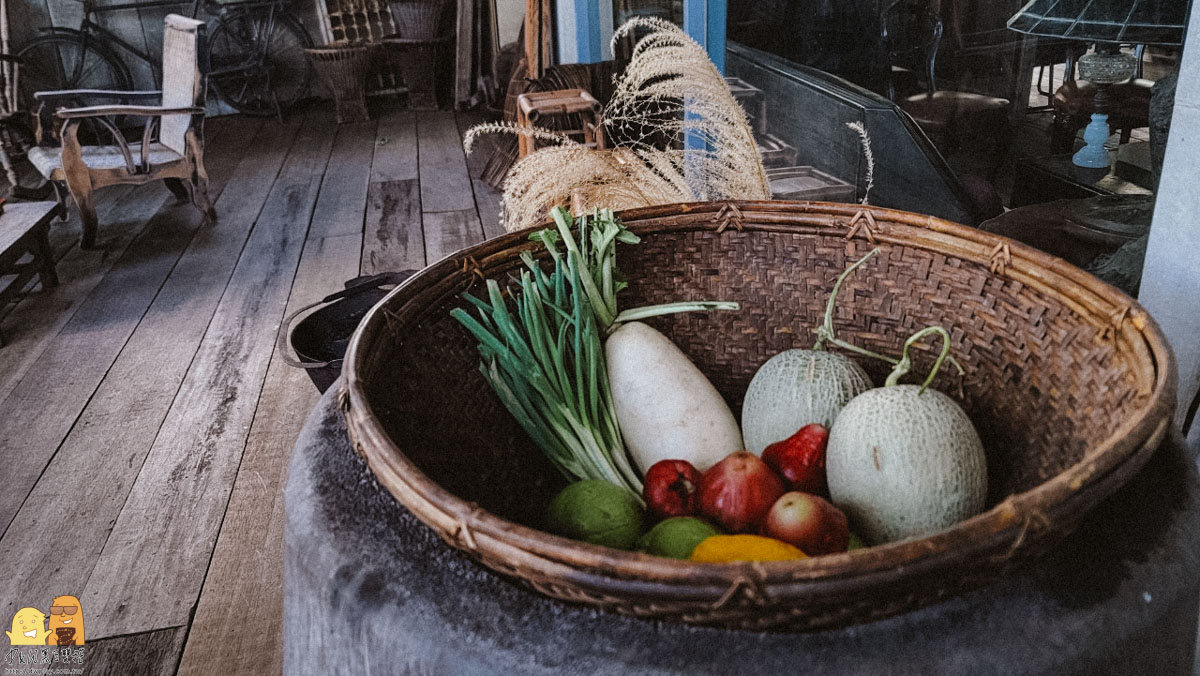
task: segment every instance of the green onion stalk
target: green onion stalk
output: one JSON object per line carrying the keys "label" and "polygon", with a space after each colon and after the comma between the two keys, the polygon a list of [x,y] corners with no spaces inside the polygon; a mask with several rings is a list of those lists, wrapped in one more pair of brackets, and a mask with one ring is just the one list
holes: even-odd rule
{"label": "green onion stalk", "polygon": [[547,273],[527,251],[520,255],[525,267],[505,292],[495,280],[486,280],[487,300],[463,294],[477,312],[475,316],[460,307],[450,313],[478,339],[482,374],[520,425],[568,479],[601,479],[626,487],[640,497],[643,483],[628,458],[617,421],[604,356],[603,339],[622,323],[677,312],[738,309],[738,303],[711,301],[680,302],[619,311],[616,295],[628,285],[615,265],[617,243],[636,244],[641,240],[606,209],[580,217],[576,233],[571,232],[576,224],[570,213],[560,207],[550,212],[556,227],[535,232],[529,238],[544,245],[554,265]]}

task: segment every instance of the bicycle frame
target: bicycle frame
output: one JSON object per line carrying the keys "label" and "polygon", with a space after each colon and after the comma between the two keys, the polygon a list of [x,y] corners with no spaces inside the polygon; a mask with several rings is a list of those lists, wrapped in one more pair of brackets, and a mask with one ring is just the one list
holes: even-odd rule
{"label": "bicycle frame", "polygon": [[[90,41],[94,38],[107,45],[114,45],[145,62],[158,77],[161,66],[149,53],[140,49],[105,27],[93,20],[93,15],[132,9],[142,9],[168,7],[177,7],[183,3],[176,0],[143,0],[132,2],[97,6],[90,0],[81,0],[85,11],[78,29],[58,26],[43,27],[39,30],[44,33],[70,34],[79,36],[85,54]],[[80,58],[75,64],[71,80],[79,80],[84,59]],[[193,0],[192,17],[196,17],[202,0]]]}
{"label": "bicycle frame", "polygon": [[298,19],[287,7],[287,0],[119,0],[115,4],[100,5],[97,0],[77,0],[82,3],[83,15],[77,27],[43,27],[40,32],[49,35],[47,45],[71,44],[79,54],[71,58],[53,58],[56,81],[70,88],[88,78],[94,68],[106,65],[123,88],[133,84],[130,55],[142,61],[157,82],[162,76],[161,60],[153,48],[134,39],[128,40],[100,23],[96,15],[129,10],[165,8],[186,15],[189,4],[192,17],[207,21],[209,28],[209,85],[241,113],[264,114],[272,109],[280,115],[280,99],[276,88],[282,85],[287,105],[293,103],[307,88],[311,71],[299,72],[276,59],[276,51],[287,51],[290,65],[297,57],[291,54],[297,47],[311,46],[311,40]]}
{"label": "bicycle frame", "polygon": [[[78,29],[63,27],[42,27],[41,32],[79,35],[85,53],[89,42],[94,38],[107,45],[114,45],[144,62],[152,69],[156,77],[160,75],[161,64],[156,61],[151,54],[130,43],[94,20],[92,16],[126,10],[178,7],[188,3],[177,0],[140,0],[115,4],[97,5],[91,0],[82,0],[84,7],[84,16]],[[210,71],[210,76],[237,72],[261,61],[266,49],[264,36],[270,36],[274,27],[276,11],[283,2],[279,0],[249,0],[229,6],[208,0],[192,0],[191,16],[196,19],[202,7],[219,20],[256,10],[267,9],[265,20],[256,24],[256,34],[252,36],[238,36],[251,50],[246,50],[250,55],[246,61],[238,65]],[[78,80],[83,66],[83,58],[75,63],[71,80]]]}

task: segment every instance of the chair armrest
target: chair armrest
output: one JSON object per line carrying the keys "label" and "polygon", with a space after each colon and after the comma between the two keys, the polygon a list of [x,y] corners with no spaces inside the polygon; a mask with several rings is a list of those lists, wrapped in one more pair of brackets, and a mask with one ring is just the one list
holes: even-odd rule
{"label": "chair armrest", "polygon": [[178,114],[203,114],[206,109],[199,107],[172,107],[125,105],[109,105],[105,106],[93,106],[74,108],[63,108],[55,111],[54,116],[59,119],[71,119],[125,115],[151,117]]}
{"label": "chair armrest", "polygon": [[0,61],[5,61],[13,63],[21,63],[22,59],[14,55],[9,54],[5,53],[0,53]]}
{"label": "chair armrest", "polygon": [[36,101],[51,101],[59,99],[87,97],[98,98],[137,99],[161,98],[161,91],[130,91],[82,89],[69,90],[41,91],[33,94]]}

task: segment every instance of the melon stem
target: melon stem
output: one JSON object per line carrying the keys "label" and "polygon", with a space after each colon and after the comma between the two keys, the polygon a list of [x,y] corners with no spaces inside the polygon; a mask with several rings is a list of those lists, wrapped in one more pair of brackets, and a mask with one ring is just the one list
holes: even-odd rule
{"label": "melon stem", "polygon": [[836,337],[833,322],[833,315],[837,297],[844,282],[854,271],[880,252],[880,248],[876,247],[854,263],[841,273],[836,280],[826,305],[823,323],[816,329],[817,339],[812,348],[815,352],[823,350],[826,340],[833,345],[854,353],[884,361],[891,364],[897,364],[898,360],[866,349],[840,339]]}
{"label": "melon stem", "polygon": [[912,345],[929,334],[936,333],[942,337],[942,349],[929,372],[918,394],[922,394],[929,386],[938,372],[944,360],[948,357],[950,349],[950,337],[948,332],[940,326],[929,326],[915,333],[906,340],[903,346],[901,358],[886,380],[884,387],[891,387],[897,385],[900,379],[910,371],[912,365],[909,350]]}

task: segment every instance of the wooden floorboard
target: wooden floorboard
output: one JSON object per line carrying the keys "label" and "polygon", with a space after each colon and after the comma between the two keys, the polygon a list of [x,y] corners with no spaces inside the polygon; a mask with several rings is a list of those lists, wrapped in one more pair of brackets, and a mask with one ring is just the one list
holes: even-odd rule
{"label": "wooden floorboard", "polygon": [[473,193],[457,124],[452,113],[440,112],[418,112],[417,120],[419,168],[421,183],[421,207],[423,212],[457,211],[475,208]]}
{"label": "wooden floorboard", "polygon": [[391,271],[423,268],[426,260],[423,239],[418,178],[371,182],[368,191],[365,215],[365,232],[361,256],[361,273],[367,275]]}
{"label": "wooden floorboard", "polygon": [[432,264],[460,249],[483,240],[484,234],[479,215],[476,209],[474,194],[457,122],[453,114],[445,112],[421,112],[417,118],[419,171],[421,190],[422,229],[425,248],[425,263]]}
{"label": "wooden floorboard", "polygon": [[201,344],[80,599],[97,616],[95,633],[101,637],[136,632],[187,622],[199,594],[237,472],[275,342],[275,331],[282,318],[333,140],[329,110],[307,117],[269,194]]}
{"label": "wooden floorboard", "polygon": [[187,205],[169,205],[158,211],[61,330],[54,336],[23,377],[0,404],[0,456],[5,462],[5,490],[0,492],[0,530],[6,531],[11,519],[123,348],[201,224],[200,212]]}
{"label": "wooden floorboard", "polygon": [[364,217],[364,235],[360,268],[363,275],[407,269],[419,269],[425,265],[424,245],[422,240],[416,116],[410,111],[396,111],[385,115],[379,120]]}
{"label": "wooden floorboard", "polygon": [[[145,225],[151,216],[161,208],[171,194],[160,184],[151,184],[132,191],[126,190],[101,197],[97,210],[102,229],[115,233],[100,243],[97,249],[85,251],[74,245],[68,247],[64,256],[58,260],[56,270],[61,283],[57,288],[45,290],[38,286],[3,319],[7,343],[0,351],[0,401],[8,395],[57,334],[81,306],[83,302]],[[63,231],[74,241],[78,239],[78,230],[65,223],[52,226],[52,231]]]}
{"label": "wooden floorboard", "polygon": [[[242,460],[198,604],[179,671],[180,675],[201,676],[216,673],[250,653],[262,664],[277,665],[283,660],[282,596],[261,591],[281,589],[284,510],[283,489],[293,442],[319,395],[303,371],[285,364],[277,352],[272,358]],[[362,240],[362,223],[375,129],[368,125],[346,125],[338,130],[286,311],[288,315],[335,290],[358,273]],[[255,626],[254,633],[228,631],[234,626]],[[249,597],[260,599],[254,606],[242,602]]]}
{"label": "wooden floorboard", "polygon": [[416,116],[411,110],[393,110],[382,115],[378,121],[374,155],[371,167],[371,178],[372,182],[417,178],[417,139]]}
{"label": "wooden floorboard", "polygon": [[372,160],[375,153],[376,125],[373,121],[339,126],[309,231],[309,240],[342,235],[356,235],[361,242],[364,227],[364,213],[371,173]]}
{"label": "wooden floorboard", "polygon": [[[478,140],[472,152],[466,155],[466,162],[471,181],[476,209],[479,215],[486,238],[493,238],[506,232],[500,222],[501,200],[501,192],[490,186],[482,177],[489,155],[493,139],[485,137]],[[477,124],[492,120],[490,116],[478,111],[466,111],[455,114],[460,134],[464,136],[469,128]]]}
{"label": "wooden floorboard", "polygon": [[285,365],[273,345],[283,314],[318,299],[358,274],[419,267],[497,233],[498,193],[478,179],[481,159],[464,156],[460,134],[477,115],[393,110],[373,121],[335,127],[329,108],[292,116],[285,124],[241,118],[210,121],[209,164],[220,221],[203,229],[194,208],[174,205],[160,186],[111,191],[100,203],[103,251],[82,253],[75,244],[77,221],[54,227],[64,283],[58,291],[29,293],[3,319],[19,349],[0,353],[0,460],[5,461],[5,489],[0,498],[0,570],[19,572],[0,577],[0,614],[27,605],[41,607],[56,594],[80,595],[88,618],[88,659],[84,673],[210,674],[242,669],[251,658],[254,672],[281,673],[283,488],[293,441],[318,395],[303,371]]}
{"label": "wooden floorboard", "polygon": [[[63,252],[56,263],[60,286],[46,291],[37,286],[36,296],[20,303],[3,319],[8,342],[0,352],[0,400],[7,396],[53,338],[62,328],[133,240],[145,227],[150,217],[166,203],[171,195],[159,181],[145,186],[118,186],[98,191],[97,210],[100,230],[96,249],[84,251],[77,246],[81,230],[76,209],[69,209],[69,221],[52,223],[51,234],[60,241],[55,250]],[[233,118],[209,125],[207,140],[209,165],[215,166],[235,158],[244,150],[239,144],[251,136],[244,131],[249,127],[257,128],[261,121],[242,118]]]}
{"label": "wooden floorboard", "polygon": [[[83,673],[89,676],[169,676],[175,672],[186,634],[186,627],[180,626],[158,630],[96,640],[87,639],[85,646]],[[237,669],[232,662],[225,669]],[[248,654],[243,657],[248,660],[255,656]]]}
{"label": "wooden floorboard", "polygon": [[467,246],[483,241],[483,235],[478,214],[473,208],[463,210],[426,213],[422,215],[426,250],[428,262],[432,264]]}
{"label": "wooden floorboard", "polygon": [[[211,165],[212,188],[221,218],[193,239],[181,259],[178,253],[187,242],[169,242],[153,237],[151,230],[194,232],[202,219],[195,209],[185,205],[169,206],[153,218],[147,233],[126,252],[136,261],[142,257],[137,248],[171,244],[178,259],[164,285],[161,277],[119,274],[127,284],[152,285],[158,296],[140,312],[137,327],[72,428],[0,542],[0,564],[7,570],[37,571],[37,575],[0,577],[0,607],[13,610],[40,598],[67,593],[81,596],[91,573],[200,342],[249,231],[295,131],[294,127],[241,138],[240,154]],[[34,540],[38,546],[31,546],[30,533],[56,533],[56,537]],[[120,273],[121,261],[109,275]]]}

